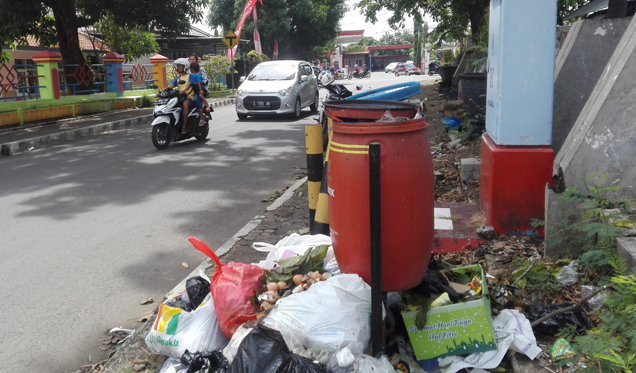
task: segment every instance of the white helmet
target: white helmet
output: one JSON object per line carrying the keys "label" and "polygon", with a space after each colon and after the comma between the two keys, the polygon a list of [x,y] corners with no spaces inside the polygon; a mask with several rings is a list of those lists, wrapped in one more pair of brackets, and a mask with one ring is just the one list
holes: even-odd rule
{"label": "white helmet", "polygon": [[177,58],[173,63],[174,66],[181,65],[185,66],[184,67],[184,71],[190,68],[190,62],[185,58]]}
{"label": "white helmet", "polygon": [[324,86],[331,84],[335,81],[335,79],[333,75],[330,71],[323,71],[320,75],[321,75],[320,83]]}

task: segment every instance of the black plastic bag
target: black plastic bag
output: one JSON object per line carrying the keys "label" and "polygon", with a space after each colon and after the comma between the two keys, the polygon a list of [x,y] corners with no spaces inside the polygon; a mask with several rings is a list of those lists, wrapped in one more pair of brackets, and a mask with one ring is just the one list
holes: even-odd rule
{"label": "black plastic bag", "polygon": [[227,360],[220,350],[202,353],[200,352],[191,353],[186,349],[184,353],[181,357],[181,363],[188,366],[187,373],[227,373],[229,368],[229,364]]}
{"label": "black plastic bag", "polygon": [[260,325],[250,332],[242,341],[230,368],[230,373],[326,373],[326,369],[306,358],[295,355],[288,348],[282,336],[279,331]]}
{"label": "black plastic bag", "polygon": [[210,282],[200,276],[196,276],[188,279],[186,282],[186,292],[175,297],[169,299],[164,302],[167,305],[171,307],[180,308],[187,312],[191,312],[197,309],[199,306],[210,293]]}
{"label": "black plastic bag", "polygon": [[[579,309],[559,314],[549,319],[534,327],[533,330],[537,333],[554,336],[557,333],[559,329],[571,324],[577,326],[577,332],[582,332],[590,328],[590,322],[586,314]],[[554,311],[574,305],[574,303],[560,303],[548,305],[531,305],[526,308],[524,313],[530,322],[533,322],[545,316]]]}
{"label": "black plastic bag", "polygon": [[410,291],[429,296],[432,295],[439,295],[447,292],[452,302],[460,301],[460,296],[449,284],[447,279],[438,271],[429,269],[426,273],[424,278],[421,283]]}
{"label": "black plastic bag", "polygon": [[186,291],[188,295],[191,305],[191,310],[185,310],[189,312],[198,308],[199,306],[210,293],[210,282],[204,278],[200,276],[194,276],[196,277],[189,278],[186,282]]}

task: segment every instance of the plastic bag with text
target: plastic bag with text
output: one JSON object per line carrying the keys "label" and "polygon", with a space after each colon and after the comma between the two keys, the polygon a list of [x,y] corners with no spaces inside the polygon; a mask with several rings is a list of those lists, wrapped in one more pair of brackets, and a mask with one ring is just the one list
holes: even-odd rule
{"label": "plastic bag with text", "polygon": [[268,244],[263,242],[255,242],[252,246],[255,250],[263,252],[269,252],[266,259],[254,264],[264,269],[270,270],[274,268],[277,260],[281,259],[285,253],[287,251],[296,255],[302,255],[308,250],[318,246],[327,245],[331,245],[331,240],[329,236],[323,235],[299,235],[295,233],[282,239],[275,245]]}
{"label": "plastic bag with text", "polygon": [[169,306],[172,300],[186,294],[182,293],[173,298],[168,299],[161,305],[156,319],[145,339],[146,344],[153,353],[174,357],[180,357],[186,349],[194,351],[211,351],[224,345],[228,341],[220,330],[214,303],[209,295],[197,309],[191,312],[187,312],[181,308]]}
{"label": "plastic bag with text", "polygon": [[214,252],[203,242],[191,236],[189,240],[194,247],[213,260],[216,265],[216,270],[211,279],[211,291],[221,331],[227,338],[231,338],[237,328],[247,321],[256,319],[256,306],[248,299],[260,291],[263,269],[256,266],[244,263],[231,262],[226,265],[222,264]]}
{"label": "plastic bag with text", "polygon": [[334,352],[355,342],[361,342],[364,350],[368,344],[370,336],[371,288],[357,274],[342,274],[314,284],[306,291],[288,296],[279,300],[275,307],[263,321],[267,325],[279,330],[286,340],[299,340],[306,349],[315,354],[322,352]]}

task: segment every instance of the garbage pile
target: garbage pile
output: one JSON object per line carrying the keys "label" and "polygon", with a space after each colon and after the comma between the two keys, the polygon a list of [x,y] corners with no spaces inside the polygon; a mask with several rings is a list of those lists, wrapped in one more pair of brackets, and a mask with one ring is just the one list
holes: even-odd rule
{"label": "garbage pile", "polygon": [[[491,315],[491,281],[480,265],[439,270],[429,269],[423,281],[415,288],[398,293],[388,293],[384,315],[387,332],[385,355],[370,356],[371,287],[357,274],[344,274],[340,272],[328,235],[290,235],[274,245],[259,243],[252,245],[256,250],[268,252],[266,259],[254,264],[231,262],[223,265],[212,250],[202,241],[191,237],[190,242],[216,264],[216,270],[210,279],[202,272],[187,281],[185,291],[168,297],[161,305],[156,319],[146,338],[146,344],[153,353],[169,356],[160,373],[285,372],[330,372],[339,373],[362,372],[419,372],[437,370],[448,373],[471,367],[490,369],[498,366],[509,349],[525,354],[532,359],[540,353],[529,322],[522,312],[506,309],[493,319]],[[505,288],[494,286],[495,292],[505,292]]]}

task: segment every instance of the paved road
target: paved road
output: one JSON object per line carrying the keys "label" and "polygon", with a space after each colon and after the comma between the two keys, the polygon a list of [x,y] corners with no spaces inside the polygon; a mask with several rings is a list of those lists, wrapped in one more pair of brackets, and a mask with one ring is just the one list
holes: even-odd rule
{"label": "paved road", "polygon": [[[265,209],[260,201],[294,182],[289,177],[305,165],[304,142],[304,124],[314,123],[314,116],[305,108],[302,120],[260,119],[237,121],[233,106],[218,109],[214,116],[212,131],[207,142],[190,141],[172,144],[168,150],[159,153],[150,142],[150,128],[133,128],[18,155],[0,160],[0,217],[3,227],[0,237],[0,280],[3,284],[0,332],[0,370],[10,372],[74,372],[80,365],[105,359],[105,353],[97,348],[104,332],[114,326],[137,327],[136,318],[157,305],[139,305],[146,298],[159,299],[191,271],[181,265],[185,261],[192,269],[205,258],[186,241],[189,236],[198,236],[214,248],[220,246],[248,221]],[[349,82],[373,88],[419,77],[395,77],[375,72],[370,80]]]}

